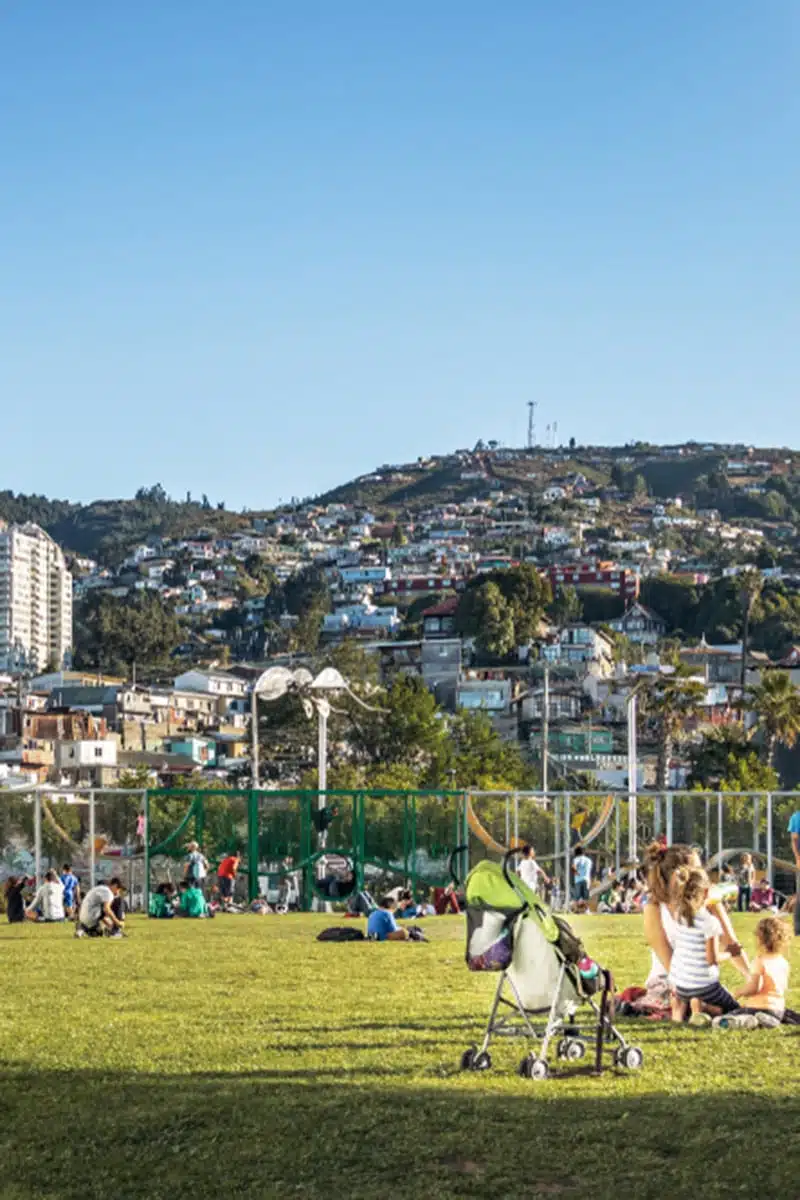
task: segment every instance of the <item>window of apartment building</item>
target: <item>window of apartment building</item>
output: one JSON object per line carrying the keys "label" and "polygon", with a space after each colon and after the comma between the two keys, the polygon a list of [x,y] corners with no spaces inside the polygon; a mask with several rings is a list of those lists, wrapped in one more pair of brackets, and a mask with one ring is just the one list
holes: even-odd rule
{"label": "window of apartment building", "polygon": [[103,754],[103,747],[95,747],[94,751],[94,755],[96,759],[98,758],[102,758]]}

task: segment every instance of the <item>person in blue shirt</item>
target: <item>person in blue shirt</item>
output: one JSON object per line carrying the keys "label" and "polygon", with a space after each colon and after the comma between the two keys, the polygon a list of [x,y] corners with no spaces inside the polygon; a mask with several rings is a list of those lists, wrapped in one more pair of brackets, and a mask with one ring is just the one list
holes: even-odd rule
{"label": "person in blue shirt", "polygon": [[380,941],[391,940],[409,940],[409,930],[398,926],[394,913],[396,903],[392,896],[386,896],[381,899],[379,907],[369,915],[367,926],[367,939]]}
{"label": "person in blue shirt", "polygon": [[794,910],[794,935],[800,937],[800,808],[790,818],[788,829],[790,835],[793,854],[797,871],[796,878],[796,898]]}
{"label": "person in blue shirt", "polygon": [[73,872],[70,864],[64,864],[60,879],[64,889],[63,896],[63,903],[65,914],[68,919],[75,919],[80,901],[80,895],[79,880]]}
{"label": "person in blue shirt", "polygon": [[591,860],[584,850],[582,846],[576,846],[573,862],[573,871],[575,878],[575,900],[588,902],[590,896],[590,887],[593,865]]}

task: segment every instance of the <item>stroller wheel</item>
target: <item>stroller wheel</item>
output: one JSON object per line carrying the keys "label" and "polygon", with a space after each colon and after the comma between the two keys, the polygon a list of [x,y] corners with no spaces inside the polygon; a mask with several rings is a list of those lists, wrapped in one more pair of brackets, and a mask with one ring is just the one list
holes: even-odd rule
{"label": "stroller wheel", "polygon": [[626,1046],[618,1050],[615,1055],[615,1065],[631,1071],[642,1069],[643,1061],[643,1052],[639,1047],[631,1046]]}
{"label": "stroller wheel", "polygon": [[587,1051],[587,1044],[578,1038],[565,1038],[559,1045],[559,1054],[561,1058],[566,1058],[566,1062],[577,1062],[581,1061]]}
{"label": "stroller wheel", "polygon": [[521,1063],[519,1069],[519,1074],[524,1077],[536,1081],[541,1081],[547,1079],[550,1073],[548,1064],[545,1060],[529,1054]]}
{"label": "stroller wheel", "polygon": [[484,1051],[480,1052],[476,1051],[475,1047],[471,1047],[464,1052],[461,1061],[461,1070],[468,1071],[481,1071],[490,1069],[492,1064],[491,1058],[488,1052]]}

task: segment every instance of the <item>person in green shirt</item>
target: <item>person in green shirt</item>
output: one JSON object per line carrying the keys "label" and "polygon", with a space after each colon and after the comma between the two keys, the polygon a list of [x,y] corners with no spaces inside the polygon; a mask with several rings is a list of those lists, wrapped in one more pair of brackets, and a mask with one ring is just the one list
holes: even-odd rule
{"label": "person in green shirt", "polygon": [[148,915],[152,918],[161,919],[169,919],[175,916],[174,902],[174,885],[168,881],[160,884],[155,892],[150,895]]}
{"label": "person in green shirt", "polygon": [[185,880],[180,883],[180,894],[179,915],[189,918],[205,918],[209,916],[208,906],[201,888],[190,881]]}

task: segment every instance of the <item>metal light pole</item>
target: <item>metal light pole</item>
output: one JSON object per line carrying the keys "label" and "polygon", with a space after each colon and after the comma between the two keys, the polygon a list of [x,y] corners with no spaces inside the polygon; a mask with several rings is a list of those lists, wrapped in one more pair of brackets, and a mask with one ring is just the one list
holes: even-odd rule
{"label": "metal light pole", "polygon": [[251,776],[253,789],[257,789],[259,785],[259,757],[257,684],[254,682],[251,694]]}
{"label": "metal light pole", "polygon": [[629,859],[633,864],[637,859],[637,793],[638,789],[637,738],[637,695],[634,689],[630,694],[627,701],[628,769],[629,836]]}
{"label": "metal light pole", "polygon": [[542,733],[542,790],[546,797],[548,789],[549,759],[549,666],[545,664],[544,671],[543,702]]}

